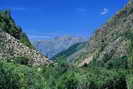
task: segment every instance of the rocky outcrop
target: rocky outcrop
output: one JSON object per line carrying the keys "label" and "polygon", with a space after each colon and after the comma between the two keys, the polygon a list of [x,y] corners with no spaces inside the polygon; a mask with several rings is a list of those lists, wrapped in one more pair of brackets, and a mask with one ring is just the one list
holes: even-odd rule
{"label": "rocky outcrop", "polygon": [[4,11],[0,11],[0,28],[5,32],[9,34],[20,41],[22,43],[27,46],[31,48],[33,48],[33,47],[28,38],[26,34],[22,31],[21,27],[20,27],[17,25],[16,24],[11,15],[11,14],[9,10],[2,10]]}
{"label": "rocky outcrop", "polygon": [[128,57],[128,59],[131,55],[132,53],[131,49],[132,51],[133,31],[133,2],[129,2],[127,6],[121,10],[114,16],[104,25],[99,29],[98,29],[88,42],[88,46],[86,48],[87,50],[86,55],[81,54],[79,55],[84,57],[80,58],[82,57],[77,58],[80,59],[76,62],[78,62],[80,66],[85,64],[89,64],[90,62],[90,60],[87,61],[87,59],[91,59],[89,58],[91,57],[97,61],[102,61],[103,63],[107,63],[108,61],[120,58],[124,56]]}
{"label": "rocky outcrop", "polygon": [[[81,66],[88,64],[94,63],[102,63],[99,65],[103,65],[111,61],[113,61],[116,59],[118,59],[126,57],[127,58],[126,62],[132,65],[133,65],[132,61],[133,55],[132,56],[133,52],[133,2],[129,1],[127,5],[122,9],[120,11],[116,13],[116,15],[111,18],[108,22],[98,29],[86,44],[81,48],[68,55],[65,55],[66,60],[67,59],[74,58],[72,59],[76,61],[75,62],[74,64]],[[68,52],[70,52],[70,50],[73,50],[72,47],[70,47],[71,49],[69,49],[66,51],[61,55],[58,57],[60,58],[64,57],[64,54]]]}
{"label": "rocky outcrop", "polygon": [[31,60],[29,60],[29,64],[36,66],[37,65],[42,65],[49,64],[50,62],[49,60],[48,62],[48,58],[42,55],[37,51],[28,47],[21,43],[20,42],[20,41],[16,39],[12,36],[9,34],[5,32],[0,29],[0,59],[3,59],[12,58],[20,56],[25,57]]}

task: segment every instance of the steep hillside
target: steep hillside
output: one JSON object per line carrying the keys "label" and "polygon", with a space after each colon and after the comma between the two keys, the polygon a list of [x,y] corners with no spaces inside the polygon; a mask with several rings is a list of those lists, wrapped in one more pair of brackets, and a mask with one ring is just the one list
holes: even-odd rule
{"label": "steep hillside", "polygon": [[[68,59],[69,59],[71,56],[72,60],[76,60],[75,63],[76,64],[80,66],[82,66],[85,64],[91,64],[101,66],[107,66],[112,65],[113,62],[118,60],[123,62],[129,67],[133,65],[133,59],[132,61],[133,55],[132,56],[133,48],[133,2],[128,2],[128,4],[114,16],[105,24],[95,32],[95,33],[90,39],[87,44],[83,46],[82,49],[76,50],[78,51],[73,52],[67,56],[68,55],[63,55],[65,54],[74,48],[73,50],[75,49],[73,46],[68,49],[68,50],[63,52],[63,53],[57,55],[56,59],[62,57]],[[126,57],[126,61],[123,61],[123,57],[125,59]]]}
{"label": "steep hillside", "polygon": [[21,41],[20,42],[31,48],[32,48],[32,46],[29,40],[28,39],[28,38],[24,32],[22,32],[22,29],[18,26],[17,26],[11,16],[10,11],[6,10],[4,11],[0,11],[0,28],[4,31],[8,33],[17,39]]}
{"label": "steep hillside", "polygon": [[6,59],[18,57],[25,57],[30,60],[26,60],[30,63],[28,64],[37,65],[46,64],[48,63],[48,59],[44,56],[40,54],[40,53],[35,50],[28,47],[21,43],[20,42],[20,41],[16,39],[12,36],[7,33],[6,33],[1,30],[0,31],[0,59]]}
{"label": "steep hillside", "polygon": [[87,42],[80,42],[82,43],[78,43],[73,45],[69,48],[59,53],[58,54],[51,58],[51,60],[62,60],[67,61],[73,63],[75,60],[74,59],[76,55],[80,54],[80,52],[76,52],[82,49],[83,51],[83,49],[87,44]]}
{"label": "steep hillside", "polygon": [[[133,64],[133,59],[132,61],[133,55],[132,56],[133,48],[133,2],[129,2],[128,5],[127,5],[114,16],[105,24],[95,32],[94,36],[90,37],[92,38],[88,41],[88,46],[86,46],[86,50],[87,50],[85,53],[81,53],[79,57],[78,56],[77,61],[76,63],[80,66],[84,65],[85,64],[90,64],[92,62],[97,64],[95,65],[100,65],[105,66],[103,65],[108,65],[114,61],[121,58],[126,57],[127,59],[128,66],[130,66],[130,68]],[[121,61],[120,59],[119,61]]]}
{"label": "steep hillside", "polygon": [[71,62],[73,61],[69,60],[72,58],[77,65],[71,64],[66,63],[68,62],[57,61],[57,63],[48,65],[49,66],[38,66],[34,67],[25,65],[21,65],[26,62],[22,61],[21,63],[15,62],[14,63],[14,59],[21,59],[21,57],[28,60],[29,59],[31,60],[27,62],[30,64],[36,65],[40,65],[40,63],[49,63],[49,62],[46,57],[42,56],[39,52],[26,46],[13,36],[1,29],[0,30],[0,59],[8,59],[6,60],[0,60],[0,89],[133,89],[133,33],[133,3],[129,2],[127,6],[119,12],[110,20],[94,34],[88,42],[79,43],[74,45],[67,50],[64,51],[55,56],[55,59],[66,59]]}
{"label": "steep hillside", "polygon": [[67,49],[71,46],[75,44],[80,42],[84,42],[86,39],[82,37],[68,36],[59,36],[61,37],[57,37],[46,40],[34,41],[32,43],[34,46],[36,48],[42,53],[45,55],[46,55],[50,58],[54,56],[62,51],[63,51]]}
{"label": "steep hillside", "polygon": [[22,31],[22,30],[17,27],[15,23],[11,17],[9,12],[7,11],[4,11],[0,12],[0,59],[5,59],[7,60],[11,58],[14,59],[17,57],[21,57],[26,58],[21,60],[26,61],[27,61],[27,64],[32,65],[38,65],[49,64],[48,58],[39,53],[38,51],[34,50],[30,42],[27,37]]}

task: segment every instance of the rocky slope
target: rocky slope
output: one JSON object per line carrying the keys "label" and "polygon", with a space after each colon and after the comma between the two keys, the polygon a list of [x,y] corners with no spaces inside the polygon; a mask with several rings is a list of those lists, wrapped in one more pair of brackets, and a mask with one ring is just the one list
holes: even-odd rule
{"label": "rocky slope", "polygon": [[25,34],[17,27],[15,23],[12,19],[10,15],[7,11],[2,11],[4,12],[0,12],[0,59],[8,59],[18,57],[25,57],[30,60],[28,60],[28,64],[33,65],[40,65],[47,64],[49,63],[48,58],[40,54],[38,51],[34,50],[31,44],[26,35],[22,35]]}
{"label": "rocky slope", "polygon": [[[87,51],[85,54],[81,54],[78,59],[77,63],[81,66],[85,64],[88,64],[93,61],[94,62],[99,64],[100,65],[105,65],[109,63],[112,60],[118,59],[125,56],[126,58],[127,56],[127,63],[128,61],[129,65],[132,65],[132,56],[133,58],[132,52],[133,44],[132,46],[133,40],[133,2],[129,2],[128,5],[127,5],[114,16],[105,24],[100,28],[97,30],[93,37],[92,36],[88,43],[88,46],[86,47]],[[121,61],[120,59],[119,61]]]}
{"label": "rocky slope", "polygon": [[[47,66],[39,66],[35,67],[24,65],[19,64],[12,61],[9,62],[4,60],[4,61],[0,60],[0,89],[133,89],[133,34],[133,25],[132,27],[133,21],[133,3],[129,3],[127,6],[118,13],[106,24],[98,30],[92,38],[88,42],[75,44],[67,50],[63,52],[61,52],[63,58],[72,57],[75,59],[77,59],[76,62],[79,66],[62,62],[57,62],[56,64]],[[33,64],[36,64],[36,60],[37,59],[41,57],[43,56],[39,54],[38,55],[36,51],[28,47],[12,36],[8,33],[1,29],[0,32],[0,53],[3,57],[1,58],[5,58],[6,56],[11,57],[16,56],[14,55],[20,56],[24,56],[22,55],[29,57],[30,55],[32,60],[34,59],[31,53],[32,53],[37,57],[34,62],[33,60]],[[37,63],[41,61],[37,60]],[[81,66],[83,67],[78,67]]]}
{"label": "rocky slope", "polygon": [[[129,66],[132,66],[133,64],[133,59],[132,61],[133,55],[132,56],[133,49],[132,51],[133,47],[133,2],[129,2],[127,5],[114,16],[105,24],[95,32],[95,33],[90,39],[86,45],[81,49],[72,54],[71,56],[75,56],[72,59],[77,61],[75,63],[80,66],[82,66],[86,64],[90,64],[101,65],[107,65],[111,63],[115,60],[120,59],[119,61],[123,60],[120,58],[126,57],[127,60],[126,61]],[[73,55],[76,53],[78,53],[78,55]],[[70,57],[69,55],[68,58]]]}
{"label": "rocky slope", "polygon": [[84,42],[86,39],[82,37],[68,36],[61,36],[59,37],[60,36],[46,40],[34,41],[32,41],[32,43],[34,46],[36,48],[42,53],[45,55],[46,55],[50,58],[51,58],[57,54],[67,49],[71,46],[75,44],[80,42]]}
{"label": "rocky slope", "polygon": [[17,26],[15,23],[15,22],[11,16],[11,15],[10,11],[6,10],[4,11],[0,11],[0,28],[4,31],[8,33],[17,39],[21,41],[20,42],[31,48],[32,48],[32,46],[28,38],[24,32],[23,33],[21,27]]}

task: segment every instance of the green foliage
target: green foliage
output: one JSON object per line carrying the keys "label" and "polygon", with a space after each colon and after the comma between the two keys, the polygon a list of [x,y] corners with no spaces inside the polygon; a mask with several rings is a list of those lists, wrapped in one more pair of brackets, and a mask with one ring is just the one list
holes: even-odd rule
{"label": "green foliage", "polygon": [[26,34],[22,32],[20,36],[20,42],[31,48],[33,48],[33,47],[28,38]]}
{"label": "green foliage", "polygon": [[10,14],[10,11],[8,10],[4,10],[6,11],[0,11],[0,28],[4,31],[8,33],[17,39],[21,41],[19,42],[21,42],[27,46],[31,48],[33,48],[28,38],[25,33],[23,33],[21,28],[16,25],[14,20],[12,18]]}
{"label": "green foliage", "polygon": [[26,66],[24,66],[17,64],[1,61],[0,64],[0,89],[127,89],[127,87],[131,87],[128,89],[132,89],[132,76],[128,76],[133,74],[133,72],[131,72],[123,70],[119,70],[111,69],[113,70],[108,70],[104,68],[86,68],[88,67],[78,68],[76,67],[63,62],[56,64],[52,64],[48,66],[36,67],[31,68]]}
{"label": "green foliage", "polygon": [[0,62],[0,89],[46,89],[43,87],[47,87],[44,85],[46,84],[43,77],[42,78],[40,74],[39,76],[39,72],[38,74],[37,71],[33,69],[28,67],[15,64],[12,63]]}
{"label": "green foliage", "polygon": [[[120,73],[115,70],[107,70],[102,68],[102,69],[97,68],[95,69],[96,68],[92,69],[94,68],[90,69],[87,71],[91,71],[87,73],[87,78],[84,78],[88,80],[86,80],[86,84],[87,82],[89,86],[87,87],[91,87],[87,89],[126,89],[126,85],[125,76],[124,75]],[[89,85],[89,84],[93,84],[94,85]]]}
{"label": "green foliage", "polygon": [[0,63],[0,89],[19,89],[20,85],[19,87],[19,81],[18,83],[19,76],[15,75],[12,71],[9,71],[10,69],[6,67],[5,66],[3,63]]}
{"label": "green foliage", "polygon": [[128,67],[128,57],[124,56],[124,57],[119,58],[111,60],[110,60],[105,64],[105,68],[112,69],[110,68],[119,69],[127,69]]}
{"label": "green foliage", "polygon": [[129,53],[128,60],[128,67],[132,69],[133,67],[133,32],[129,31],[125,33],[124,36],[130,41],[129,46],[128,55]]}
{"label": "green foliage", "polygon": [[128,69],[128,57],[127,56],[123,56],[123,57],[112,59],[105,62],[106,61],[100,60],[98,62],[95,58],[89,65],[86,66],[91,67],[101,67],[109,69]]}
{"label": "green foliage", "polygon": [[[132,72],[133,64],[133,33],[129,31],[121,33],[115,35],[117,35],[117,36],[111,39],[115,40],[119,37],[123,37],[124,39],[129,41],[129,48],[128,52],[129,56],[125,56],[117,58],[112,57],[112,55],[116,52],[114,51],[113,51],[109,54],[107,54],[103,55],[105,59],[100,60],[94,59],[89,65],[85,65],[81,68],[77,68],[75,65],[69,64],[65,61],[63,60],[66,60],[68,56],[70,56],[78,50],[83,48],[86,45],[82,44],[78,44],[74,45],[67,50],[62,52],[54,57],[53,59],[58,59],[57,63],[53,64],[48,65],[50,66],[30,67],[25,65],[27,65],[29,60],[25,57],[17,57],[12,59],[8,59],[8,62],[0,61],[0,89],[133,89],[133,70]],[[0,13],[0,27],[6,32],[10,34],[16,38],[29,47],[32,47],[26,35],[22,32],[21,28],[17,27],[11,17],[9,12],[5,11]],[[110,21],[108,25],[112,32],[116,25],[120,26],[122,26],[118,24],[123,24],[120,22],[127,22],[126,16],[127,16],[133,13],[133,9],[129,6],[128,9],[126,8],[122,10],[111,20]],[[84,53],[80,56],[78,61],[82,60],[88,53]],[[101,53],[104,49],[104,46],[107,46],[103,45],[100,51]],[[127,29],[127,30],[131,30],[130,25],[129,25]]]}
{"label": "green foliage", "polygon": [[127,78],[127,86],[128,88],[126,89],[133,89],[133,75],[128,75]]}
{"label": "green foliage", "polygon": [[74,66],[62,63],[60,64],[51,66],[50,68],[43,68],[43,72],[42,73],[45,78],[46,78],[47,82],[48,85],[50,89],[127,89],[126,80],[126,73],[122,72],[124,71],[113,70],[109,70],[102,68],[86,68],[88,67],[81,68],[77,68]]}
{"label": "green foliage", "polygon": [[7,62],[12,62],[12,63],[24,65],[28,65],[29,59],[25,57],[17,57],[13,58],[7,59],[6,58]]}
{"label": "green foliage", "polygon": [[[68,72],[68,71],[73,70],[73,66],[72,65],[68,65],[68,64],[64,62],[60,62],[60,64],[51,65],[48,67],[43,67],[43,68],[42,72],[43,78],[44,76],[47,81],[47,83],[50,88],[51,89],[60,89],[57,87],[64,87],[60,85],[62,84],[59,84],[65,80],[60,81],[61,76],[62,76]],[[59,88],[62,89],[66,89],[64,88]]]}
{"label": "green foliage", "polygon": [[82,42],[84,43],[79,43],[75,44],[66,50],[63,51],[59,53],[52,58],[50,59],[53,60],[67,60],[68,57],[77,51],[83,48],[86,44],[86,42]]}

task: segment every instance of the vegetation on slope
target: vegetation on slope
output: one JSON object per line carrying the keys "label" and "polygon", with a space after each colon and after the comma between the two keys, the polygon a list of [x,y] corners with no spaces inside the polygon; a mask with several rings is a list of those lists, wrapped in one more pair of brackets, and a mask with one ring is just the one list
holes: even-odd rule
{"label": "vegetation on slope", "polygon": [[[128,57],[127,61],[128,60],[130,60],[132,61],[131,55],[129,54],[132,54],[131,50],[130,50],[132,46],[132,42],[133,42],[131,39],[132,39],[133,27],[133,2],[129,2],[127,5],[114,16],[105,24],[95,32],[95,33],[88,42],[88,46],[86,48],[87,51],[84,53],[79,53],[81,54],[77,57],[74,57],[77,59],[76,64],[84,64],[84,62],[88,64],[89,64],[90,58],[92,58],[91,60],[94,60],[98,62],[100,61],[105,63],[105,64],[111,60],[116,59],[118,59],[124,56]],[[127,39],[126,35],[129,36]],[[130,36],[130,40],[129,38]]]}
{"label": "vegetation on slope", "polygon": [[43,78],[39,73],[36,72],[38,71],[32,68],[30,68],[26,66],[18,65],[20,64],[9,63],[2,61],[0,63],[0,89],[48,89],[43,87],[45,87],[45,82]]}
{"label": "vegetation on slope", "polygon": [[[87,49],[90,49],[89,53],[95,53],[95,57],[94,57],[93,61],[90,62],[90,64],[84,64],[84,66],[80,67],[80,68],[76,66],[71,64],[67,64],[67,62],[59,62],[56,64],[50,64],[49,66],[31,67],[27,65],[25,61],[29,60],[24,57],[18,57],[14,59],[8,59],[11,60],[15,60],[13,61],[0,61],[0,88],[3,89],[133,89],[133,69],[132,71],[133,65],[133,48],[132,21],[131,19],[132,15],[128,16],[130,15],[128,13],[132,14],[132,10],[129,6],[133,6],[129,4],[128,11],[127,8],[119,12],[118,16],[114,17],[116,19],[112,19],[109,23],[106,29],[111,28],[108,30],[101,30],[105,33],[97,31],[93,39],[92,37],[91,44],[88,46],[92,46],[91,47]],[[76,51],[77,51],[78,46],[80,50],[80,45],[75,45],[69,49],[71,50],[69,51],[65,51],[68,53],[63,52],[62,54],[62,58],[60,59],[66,59],[66,56],[68,56],[72,53]],[[123,28],[119,29],[120,26],[124,26]],[[111,46],[113,42],[115,45]],[[125,51],[126,47],[128,49]],[[113,29],[113,30],[110,31],[110,29]],[[129,55],[124,55],[125,54],[123,53],[127,54]],[[125,22],[127,23],[123,23],[123,21]],[[105,50],[106,48],[107,46],[107,50]],[[126,43],[126,45],[123,44]],[[112,48],[111,50],[109,49]],[[120,50],[122,49],[123,51]]]}
{"label": "vegetation on slope", "polygon": [[53,60],[65,60],[71,62],[75,61],[73,60],[71,60],[67,57],[69,57],[79,50],[83,48],[86,44],[88,42],[80,42],[82,43],[78,43],[73,45],[69,48],[68,49],[61,52],[56,55],[52,58],[50,59]]}
{"label": "vegetation on slope", "polygon": [[10,11],[6,10],[4,11],[0,11],[0,29],[8,33],[17,39],[21,41],[20,42],[31,48],[32,48],[32,46],[27,36],[23,31],[22,33],[22,29],[16,25],[14,20],[12,18],[10,14]]}
{"label": "vegetation on slope", "polygon": [[98,68],[91,66],[93,67],[87,67],[77,68],[76,66],[70,65],[67,64],[63,62],[56,65],[52,65],[39,67],[30,67],[23,65],[18,64],[11,62],[0,61],[0,88],[3,89],[132,89],[133,85],[132,86],[133,80],[132,81],[133,75],[133,71],[128,69],[127,70],[123,69],[114,69]]}
{"label": "vegetation on slope", "polygon": [[84,42],[87,40],[83,37],[78,36],[80,37],[76,36],[78,37],[75,36],[69,36],[65,35],[63,36],[58,36],[48,39],[40,40],[36,40],[32,41],[33,46],[37,49],[43,54],[47,56],[49,57],[47,58],[51,58],[50,59],[59,53],[67,49],[71,46],[77,43]]}

